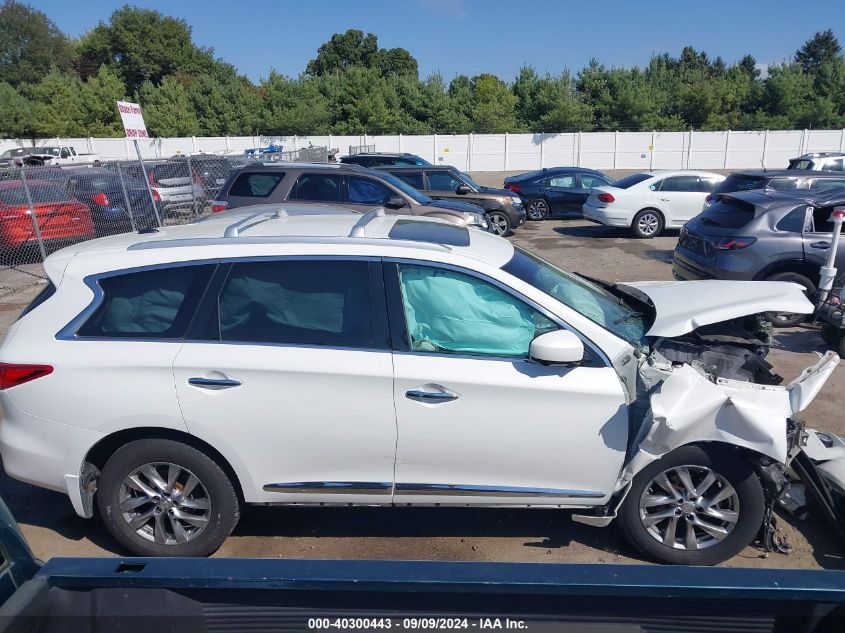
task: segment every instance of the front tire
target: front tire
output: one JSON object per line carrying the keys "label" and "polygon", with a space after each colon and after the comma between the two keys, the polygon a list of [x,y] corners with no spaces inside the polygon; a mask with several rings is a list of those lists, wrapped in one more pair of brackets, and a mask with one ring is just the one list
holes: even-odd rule
{"label": "front tire", "polygon": [[643,209],[636,214],[631,224],[631,228],[636,237],[643,239],[649,239],[657,236],[663,231],[664,225],[664,220],[662,214],[658,211],[654,209]]}
{"label": "front tire", "polygon": [[536,221],[541,221],[547,219],[550,214],[550,208],[548,202],[544,199],[536,199],[530,201],[526,209],[526,215],[529,220]]}
{"label": "front tire", "polygon": [[490,226],[490,231],[496,235],[505,237],[510,234],[512,229],[511,221],[505,213],[498,211],[492,211],[487,213],[487,219]]}
{"label": "front tire", "polygon": [[146,439],[131,442],[118,449],[105,464],[98,484],[97,503],[101,517],[114,538],[135,555],[196,557],[209,555],[218,549],[234,528],[239,518],[239,502],[231,481],[218,464],[202,451],[176,441],[161,439]]}
{"label": "front tire", "polygon": [[[816,288],[814,283],[805,276],[798,273],[790,272],[783,272],[771,276],[766,279],[768,281],[779,281],[796,283],[804,287],[808,298],[812,301],[816,294]],[[765,317],[772,323],[774,327],[793,327],[798,325],[805,321],[808,315],[799,313],[778,313],[771,312],[765,313]]]}
{"label": "front tire", "polygon": [[712,565],[728,560],[752,542],[759,530],[764,517],[765,501],[761,482],[749,463],[736,455],[724,450],[705,449],[699,446],[684,446],[653,462],[636,475],[619,515],[619,525],[626,539],[647,557],[663,563],[693,565]]}

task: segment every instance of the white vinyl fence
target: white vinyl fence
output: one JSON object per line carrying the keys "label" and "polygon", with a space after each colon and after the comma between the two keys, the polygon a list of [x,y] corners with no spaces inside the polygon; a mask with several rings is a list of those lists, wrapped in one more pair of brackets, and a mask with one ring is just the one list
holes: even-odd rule
{"label": "white vinyl fence", "polygon": [[[144,158],[168,157],[177,154],[197,153],[242,154],[246,149],[271,144],[283,146],[285,151],[302,149],[311,145],[338,148],[344,156],[351,146],[375,145],[376,151],[414,153],[436,164],[451,164],[465,171],[525,171],[544,167],[572,165],[604,170],[619,169],[697,169],[782,168],[787,166],[789,158],[808,152],[845,151],[845,129],[839,130],[636,132],[609,132],[505,134],[350,136],[214,137],[157,138],[140,141]],[[54,138],[35,141],[38,146],[71,145],[80,153],[97,153],[104,159],[131,159],[136,156],[131,141],[121,138]],[[32,145],[27,139],[0,140],[0,152],[16,147]]]}

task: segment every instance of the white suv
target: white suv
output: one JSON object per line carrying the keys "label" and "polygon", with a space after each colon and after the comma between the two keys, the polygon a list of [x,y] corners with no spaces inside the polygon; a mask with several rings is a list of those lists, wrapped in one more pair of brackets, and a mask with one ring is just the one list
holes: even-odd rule
{"label": "white suv", "polygon": [[775,282],[652,282],[609,286],[564,272],[499,237],[436,220],[372,213],[304,216],[264,208],[256,213],[223,214],[201,223],[94,240],[54,253],[45,263],[51,284],[10,329],[0,349],[0,452],[10,476],[67,494],[79,516],[91,517],[96,506],[116,540],[140,555],[206,555],[217,549],[237,523],[241,504],[509,506],[577,509],[576,520],[603,527],[618,515],[629,540],[653,559],[712,565],[746,547],[762,526],[772,484],[783,490],[784,469],[800,442],[808,442],[821,462],[835,455],[789,417],[807,405],[839,361],[832,352],[793,383],[781,388],[761,358],[750,361],[713,333],[728,327],[733,341],[741,341],[745,315],[767,311],[811,312],[799,286]]}

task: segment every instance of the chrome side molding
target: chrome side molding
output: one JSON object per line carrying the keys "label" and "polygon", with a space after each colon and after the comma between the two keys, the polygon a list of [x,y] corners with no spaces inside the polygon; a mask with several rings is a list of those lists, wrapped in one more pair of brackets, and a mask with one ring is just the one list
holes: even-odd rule
{"label": "chrome side molding", "polygon": [[299,482],[271,483],[263,486],[263,490],[267,492],[310,494],[344,494],[391,495],[393,486],[392,482]]}
{"label": "chrome side molding", "polygon": [[524,497],[594,498],[604,498],[605,493],[594,491],[563,489],[520,487],[469,485],[444,484],[398,483],[394,486],[396,494],[419,495],[483,496]]}

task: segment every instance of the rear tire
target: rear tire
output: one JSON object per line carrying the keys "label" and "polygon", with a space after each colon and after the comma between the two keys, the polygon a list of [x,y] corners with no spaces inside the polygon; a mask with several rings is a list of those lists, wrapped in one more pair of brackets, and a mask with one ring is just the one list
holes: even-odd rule
{"label": "rear tire", "polygon": [[[749,463],[730,451],[686,445],[649,464],[634,477],[631,488],[619,513],[618,522],[624,536],[635,548],[648,557],[662,563],[693,565],[712,565],[728,560],[750,544],[758,533],[764,517],[765,501],[761,482]],[[685,477],[693,486],[693,491],[682,481]]]}
{"label": "rear tire", "polygon": [[[816,294],[816,288],[814,283],[805,276],[798,273],[790,272],[783,272],[771,276],[766,279],[768,281],[779,281],[796,283],[804,287],[808,298],[812,301]],[[805,321],[808,315],[804,314],[784,313],[779,313],[769,312],[764,315],[772,323],[774,327],[791,327],[796,326]]]}
{"label": "rear tire", "polygon": [[541,221],[547,219],[550,214],[550,207],[548,203],[544,198],[531,200],[528,204],[526,210],[526,215],[529,220],[536,221]]}
{"label": "rear tire", "polygon": [[658,211],[654,209],[643,209],[636,214],[631,224],[631,228],[636,237],[643,239],[649,239],[658,236],[663,230],[665,223],[662,214]]}
{"label": "rear tire", "polygon": [[118,449],[108,460],[102,471],[96,496],[99,512],[106,526],[115,539],[134,554],[141,556],[170,556],[193,557],[207,556],[216,551],[233,530],[239,519],[239,501],[233,486],[227,475],[214,460],[202,451],[176,441],[161,439],[145,439],[131,442]]}

